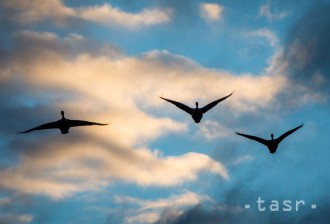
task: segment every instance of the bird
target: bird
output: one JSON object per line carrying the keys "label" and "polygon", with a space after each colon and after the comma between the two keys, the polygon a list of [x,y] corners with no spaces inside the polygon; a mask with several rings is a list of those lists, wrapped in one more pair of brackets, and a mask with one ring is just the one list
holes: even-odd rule
{"label": "bird", "polygon": [[250,135],[244,134],[237,132],[235,133],[237,134],[244,137],[251,139],[260,143],[268,147],[270,153],[274,154],[276,151],[281,141],[282,141],[288,136],[294,132],[304,126],[303,125],[302,123],[301,125],[286,132],[279,137],[275,139],[274,138],[274,134],[271,134],[271,140],[268,140],[254,136]]}
{"label": "bird", "polygon": [[92,122],[80,120],[74,120],[66,119],[64,116],[64,111],[61,111],[62,118],[59,120],[41,125],[24,131],[19,132],[19,134],[27,133],[38,130],[51,129],[60,129],[60,130],[62,134],[66,134],[69,133],[69,129],[72,127],[81,126],[100,125],[107,125],[109,124]]}
{"label": "bird", "polygon": [[232,93],[224,97],[214,101],[205,106],[201,108],[199,108],[199,106],[198,102],[195,103],[196,107],[197,108],[191,108],[182,103],[172,100],[163,97],[159,97],[162,99],[173,104],[182,110],[186,112],[191,115],[191,116],[195,122],[195,123],[199,123],[200,122],[202,118],[204,113],[205,113],[211,109],[215,106],[220,102],[231,96],[233,93],[232,91]]}

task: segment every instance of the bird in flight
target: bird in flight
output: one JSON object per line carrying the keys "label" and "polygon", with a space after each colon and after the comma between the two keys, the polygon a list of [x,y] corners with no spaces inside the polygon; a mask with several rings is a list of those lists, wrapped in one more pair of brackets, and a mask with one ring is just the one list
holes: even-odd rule
{"label": "bird in flight", "polygon": [[179,102],[161,97],[160,98],[173,104],[182,110],[186,112],[191,115],[191,116],[196,123],[198,123],[200,122],[202,118],[204,113],[205,113],[211,109],[215,106],[220,102],[224,100],[233,94],[233,93],[230,94],[224,97],[214,101],[205,106],[201,108],[197,107],[199,106],[198,102],[194,103],[196,104],[196,108],[191,108]]}
{"label": "bird in flight", "polygon": [[62,134],[65,134],[69,133],[69,129],[72,127],[82,126],[99,125],[108,125],[108,124],[92,122],[80,120],[74,120],[66,119],[64,116],[64,111],[61,111],[62,118],[59,120],[41,125],[31,129],[24,131],[18,133],[27,133],[38,130],[51,129],[60,129],[60,130]]}
{"label": "bird in flight", "polygon": [[271,154],[275,153],[281,141],[294,132],[304,126],[303,125],[302,123],[301,125],[286,132],[279,137],[275,139],[273,134],[271,134],[271,140],[265,140],[265,139],[250,135],[244,134],[237,132],[235,133],[237,134],[244,137],[251,139],[260,143],[268,147],[269,150]]}

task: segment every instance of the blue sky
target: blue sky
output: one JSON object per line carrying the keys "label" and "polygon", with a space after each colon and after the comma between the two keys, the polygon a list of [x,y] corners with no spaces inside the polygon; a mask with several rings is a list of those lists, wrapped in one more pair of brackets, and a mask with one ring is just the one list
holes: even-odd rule
{"label": "blue sky", "polygon": [[[328,140],[329,126],[329,58],[329,1],[229,1],[122,0],[110,1],[70,1],[52,0],[48,1],[0,0],[0,96],[2,124],[0,130],[0,223],[158,223],[167,224],[190,223],[266,223],[329,223],[329,168],[330,144]],[[16,132],[59,119],[61,110],[65,110],[66,118],[108,122],[110,126],[71,128],[69,135],[61,135],[57,129],[17,136]],[[201,123],[197,124],[182,111],[157,97],[162,96],[193,106],[197,100],[202,106],[233,91],[233,95],[205,114]],[[301,124],[305,126],[283,141],[275,154],[270,154],[264,146],[236,135],[236,131],[268,138],[272,132],[277,136]],[[270,201],[304,200],[306,204],[300,211],[269,211]],[[258,211],[256,201],[259,196],[266,201],[267,212]],[[252,209],[244,209],[245,204],[250,204]],[[317,204],[317,209],[311,209],[311,204]]]}

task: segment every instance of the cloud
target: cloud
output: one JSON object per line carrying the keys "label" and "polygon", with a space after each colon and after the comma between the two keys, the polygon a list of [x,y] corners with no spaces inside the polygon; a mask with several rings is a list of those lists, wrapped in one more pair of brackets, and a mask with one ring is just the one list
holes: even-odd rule
{"label": "cloud", "polygon": [[330,67],[328,63],[330,56],[329,50],[330,46],[328,39],[330,36],[330,31],[326,28],[330,23],[330,17],[328,14],[324,14],[325,11],[330,9],[330,4],[326,4],[313,8],[302,17],[292,28],[290,32],[284,54],[284,58],[288,63],[288,73],[294,81],[298,82],[315,91],[321,91],[324,93],[329,94],[329,88],[327,88],[329,83],[329,75]]}
{"label": "cloud", "polygon": [[[197,96],[201,96],[199,100],[207,102],[229,93],[235,88],[235,96],[226,102],[228,110],[232,110],[237,113],[252,112],[270,105],[285,85],[284,77],[267,75],[257,76],[249,74],[236,75],[228,72],[204,68],[188,58],[165,51],[151,51],[136,57],[125,56],[117,49],[109,45],[85,44],[89,41],[76,34],[61,38],[52,33],[42,33],[30,31],[24,31],[14,34],[13,47],[7,49],[8,53],[7,63],[1,68],[1,95],[0,99],[2,104],[1,117],[8,117],[5,122],[11,124],[0,128],[0,136],[6,136],[5,147],[14,162],[4,164],[0,171],[0,177],[7,180],[1,183],[2,188],[24,193],[46,195],[56,199],[70,196],[75,193],[90,190],[97,190],[115,181],[124,181],[143,186],[167,187],[180,185],[188,181],[196,181],[200,172],[210,172],[224,178],[229,177],[226,168],[219,162],[204,154],[190,152],[179,156],[161,156],[158,149],[149,149],[150,142],[169,133],[185,133],[189,124],[162,117],[177,114],[185,118],[187,116],[157,98],[163,92],[169,97],[188,102],[194,102]],[[102,122],[112,122],[109,127],[91,127],[71,129],[69,137],[60,135],[58,131],[53,130],[25,135],[13,136],[11,133],[59,118],[59,113],[62,109],[66,111],[66,117],[73,119],[83,119]],[[6,96],[12,96],[9,102]],[[219,92],[219,86],[224,87]],[[107,49],[105,52],[99,49]]]}
{"label": "cloud", "polygon": [[217,21],[220,19],[221,19],[223,12],[223,8],[221,5],[213,3],[201,3],[200,6],[200,13],[201,17],[208,21]]}
{"label": "cloud", "polygon": [[189,191],[179,195],[174,195],[168,198],[159,199],[155,200],[146,200],[135,198],[123,196],[122,197],[118,196],[115,197],[115,202],[118,203],[128,203],[135,204],[139,205],[139,210],[141,211],[153,209],[157,209],[166,208],[170,206],[175,207],[189,206],[197,204],[203,201],[211,201],[211,199],[207,196],[201,196],[193,192]]}
{"label": "cloud", "polygon": [[5,224],[15,223],[20,224],[24,224],[31,223],[33,219],[33,217],[31,215],[27,214],[8,214],[4,215],[0,215],[0,223]]}
{"label": "cloud", "polygon": [[320,209],[309,212],[282,212],[284,211],[276,212],[261,212],[250,210],[245,210],[241,207],[216,204],[207,205],[202,203],[188,209],[180,214],[172,214],[168,212],[164,212],[159,220],[154,223],[157,224],[182,224],[217,223],[233,223],[242,224],[252,222],[257,219],[260,222],[267,224],[277,223],[279,222],[285,224],[295,224],[324,223],[329,223],[329,217],[328,215],[329,207],[328,203],[324,203]]}
{"label": "cloud", "polygon": [[8,224],[12,223],[23,224],[31,223],[33,220],[33,215],[26,213],[23,212],[19,209],[17,207],[20,201],[22,203],[19,198],[15,197],[11,198],[7,197],[2,197],[4,198],[0,198],[0,223],[3,224]]}
{"label": "cloud", "polygon": [[245,223],[236,221],[245,219],[242,217],[244,214],[241,208],[233,206],[217,205],[213,203],[211,205],[207,205],[200,203],[188,209],[180,214],[175,214],[165,211],[160,218],[160,219],[155,222],[155,224],[187,224],[212,223]]}
{"label": "cloud", "polygon": [[[47,154],[38,153],[38,155],[25,155],[19,166],[8,169],[1,169],[0,174],[1,178],[6,178],[6,182],[1,183],[1,187],[29,194],[40,194],[49,196],[55,199],[67,197],[77,192],[92,190],[97,190],[101,187],[106,186],[110,182],[118,180],[135,183],[144,186],[174,186],[179,185],[186,181],[191,181],[196,179],[199,172],[205,170],[216,173],[218,175],[226,177],[227,175],[225,168],[205,155],[194,153],[189,153],[182,156],[175,157],[161,158],[157,157],[148,150],[135,150],[107,148],[102,149],[100,146],[91,144],[86,141],[81,140],[82,144],[75,143],[75,145],[65,144],[66,150],[58,150],[64,146],[53,144],[55,148],[43,146],[43,150],[47,150]],[[164,176],[168,176],[165,180]]]}
{"label": "cloud", "polygon": [[291,28],[286,39],[287,40],[284,46],[273,58],[268,69],[279,72],[288,77],[288,80],[290,88],[285,92],[286,96],[283,96],[283,102],[288,101],[283,104],[294,106],[298,103],[325,102],[329,99],[329,90],[328,86],[329,82],[329,75],[330,68],[328,62],[330,58],[329,50],[330,48],[329,41],[330,33],[327,28],[329,25],[330,18],[325,11],[330,9],[328,3],[320,6],[316,6],[312,8],[295,23]]}
{"label": "cloud", "polygon": [[160,10],[162,9],[147,9],[139,13],[134,14],[130,13],[124,12],[116,8],[115,8],[108,4],[103,4],[105,5],[100,6],[84,8],[79,10],[79,17],[91,21],[105,25],[113,25],[120,26],[128,28],[138,28],[146,26],[150,26],[163,23],[168,23],[171,19],[171,9]]}
{"label": "cloud", "polygon": [[[208,156],[193,152],[174,157],[161,157],[156,150],[147,149],[148,142],[169,132],[179,133],[186,131],[186,125],[167,118],[161,118],[150,115],[140,108],[154,106],[160,102],[156,94],[159,84],[155,75],[160,75],[167,66],[151,55],[136,58],[99,56],[91,52],[82,54],[80,47],[77,56],[67,55],[68,46],[71,46],[72,38],[78,43],[85,40],[74,35],[60,39],[54,34],[26,31],[17,33],[16,38],[18,48],[7,65],[8,78],[2,82],[0,86],[14,86],[24,82],[22,91],[13,91],[8,88],[1,89],[5,95],[11,94],[13,99],[25,99],[3,105],[2,115],[11,114],[9,121],[12,127],[21,129],[58,119],[59,110],[64,109],[68,118],[88,118],[88,120],[111,122],[111,127],[95,127],[71,129],[70,140],[55,131],[46,133],[48,139],[40,140],[38,136],[42,133],[13,137],[5,129],[1,129],[1,135],[8,136],[7,148],[21,156],[16,165],[1,169],[0,174],[7,181],[0,184],[2,188],[30,194],[41,194],[56,198],[68,197],[76,192],[96,190],[112,181],[125,181],[144,186],[176,186],[188,181],[195,181],[200,172],[209,171],[225,178],[229,177],[225,167]],[[155,96],[150,102],[143,102],[146,95]],[[23,44],[27,48],[20,48]]]}
{"label": "cloud", "polygon": [[198,128],[197,136],[199,136],[204,139],[211,140],[223,138],[225,138],[231,135],[234,131],[219,123],[215,121],[209,120],[205,120]]}
{"label": "cloud", "polygon": [[261,29],[260,29],[253,31],[252,31],[245,33],[246,36],[251,37],[255,37],[264,38],[268,41],[272,47],[276,47],[278,44],[278,39],[275,33],[269,29],[265,28]]}
{"label": "cloud", "polygon": [[66,6],[62,0],[50,0],[46,2],[39,0],[34,0],[30,1],[24,0],[15,0],[11,1],[1,1],[1,6],[7,9],[8,18],[12,18],[15,22],[23,24],[49,22],[57,24],[57,25],[66,26],[73,22],[73,20],[83,20],[93,22],[107,26],[114,26],[123,27],[129,29],[136,29],[160,24],[169,22],[171,19],[171,14],[172,10],[168,9],[145,9],[141,12],[135,13],[126,12],[114,7],[108,3],[102,5],[98,5],[82,7],[77,7],[75,8]]}
{"label": "cloud", "polygon": [[283,19],[287,16],[288,16],[289,12],[287,11],[281,11],[281,12],[275,9],[272,9],[270,2],[269,2],[265,4],[260,6],[258,17],[264,17],[268,20],[272,22],[275,21]]}
{"label": "cloud", "polygon": [[[123,196],[122,197],[116,196],[115,200],[117,204],[131,204],[136,205],[139,207],[132,211],[130,215],[126,219],[126,223],[154,223],[160,219],[162,213],[166,210],[173,215],[177,216],[182,214],[185,208],[199,204],[203,202],[212,201],[212,199],[205,195],[202,196],[190,191],[188,191],[180,195],[172,195],[172,197],[153,200],[144,200],[136,198],[129,197]],[[169,212],[168,207],[171,208]]]}
{"label": "cloud", "polygon": [[255,158],[253,157],[252,156],[248,154],[249,155],[246,155],[239,157],[232,161],[233,166],[234,165],[237,165],[247,162],[251,161]]}
{"label": "cloud", "polygon": [[57,23],[63,23],[66,19],[75,15],[74,9],[66,7],[61,0],[50,0],[46,2],[39,0],[34,0],[30,1],[24,0],[15,0],[11,1],[1,1],[1,6],[12,12],[10,15],[17,22],[25,24],[30,23],[40,22],[44,20],[51,20]]}

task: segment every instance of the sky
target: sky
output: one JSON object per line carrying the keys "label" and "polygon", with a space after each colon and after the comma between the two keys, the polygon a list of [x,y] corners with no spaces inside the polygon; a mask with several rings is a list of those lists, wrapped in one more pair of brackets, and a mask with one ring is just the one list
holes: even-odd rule
{"label": "sky", "polygon": [[[115,0],[111,1],[71,0],[0,0],[0,223],[35,224],[41,223],[164,224],[291,223],[329,223],[330,147],[329,136],[330,29],[330,1],[322,0],[281,1],[267,0],[239,1],[235,0],[209,1],[189,0]],[[71,128],[69,134],[62,135],[59,130],[37,131],[22,135],[16,133],[60,118],[61,109],[67,118],[109,123],[109,125]],[[162,96],[193,106],[198,101],[201,106],[232,93],[233,95],[206,113],[199,124],[194,123],[189,115],[158,97]],[[275,154],[270,154],[265,146],[238,136],[235,131],[270,139],[271,132],[275,137],[303,123],[303,127],[283,141]],[[265,211],[259,211],[258,198],[264,200]],[[292,203],[292,211],[286,211],[284,201]],[[306,203],[296,211],[296,200]]]}

